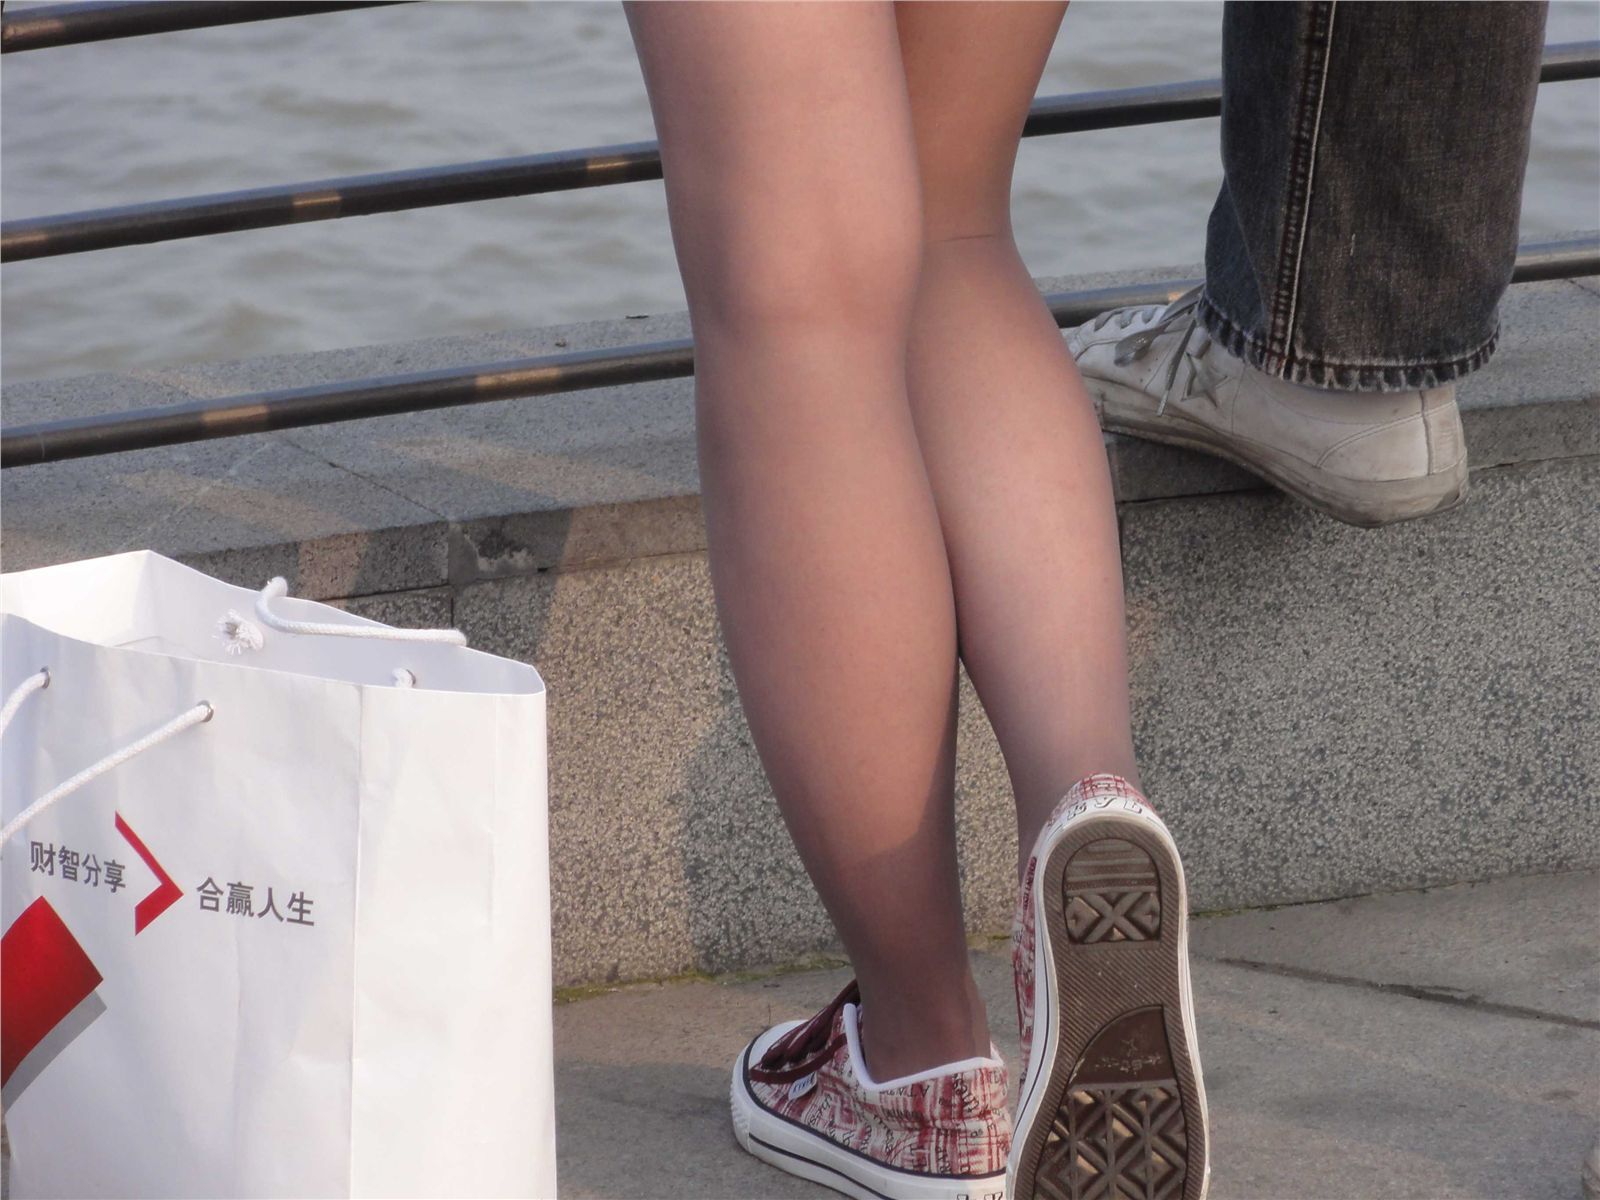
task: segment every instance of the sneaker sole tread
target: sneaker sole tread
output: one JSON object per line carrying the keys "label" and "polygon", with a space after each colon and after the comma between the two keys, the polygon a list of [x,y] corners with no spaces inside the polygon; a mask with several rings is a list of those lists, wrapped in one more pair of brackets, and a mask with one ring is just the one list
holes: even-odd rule
{"label": "sneaker sole tread", "polygon": [[1207,1124],[1186,968],[1186,919],[1181,866],[1168,837],[1144,823],[1093,816],[1071,823],[1049,849],[1038,876],[1042,971],[1051,972],[1057,1004],[1052,1006],[1037,973],[1039,1052],[1048,1054],[1035,1081],[1027,1081],[1013,1155],[1012,1200],[1203,1200],[1208,1183]]}

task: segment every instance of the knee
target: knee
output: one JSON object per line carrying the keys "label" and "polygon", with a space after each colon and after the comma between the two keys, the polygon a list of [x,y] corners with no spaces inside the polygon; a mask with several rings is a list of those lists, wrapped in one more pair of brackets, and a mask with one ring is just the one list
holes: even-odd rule
{"label": "knee", "polygon": [[822,182],[783,194],[731,197],[724,191],[695,214],[684,237],[675,230],[692,319],[698,332],[726,329],[745,334],[773,328],[794,332],[835,329],[863,334],[902,334],[909,322],[921,265],[922,239],[920,199],[915,189],[886,187],[878,179],[871,188],[828,188]]}

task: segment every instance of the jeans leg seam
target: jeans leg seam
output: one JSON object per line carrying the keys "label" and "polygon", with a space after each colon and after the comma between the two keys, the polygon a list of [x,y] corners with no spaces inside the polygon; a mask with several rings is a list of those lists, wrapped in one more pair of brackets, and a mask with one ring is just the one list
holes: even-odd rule
{"label": "jeans leg seam", "polygon": [[1286,369],[1292,357],[1292,341],[1305,239],[1309,223],[1309,208],[1331,50],[1332,23],[1336,0],[1308,5],[1307,68],[1295,114],[1294,150],[1290,160],[1284,226],[1280,240],[1277,284],[1272,306],[1271,326],[1268,338],[1269,373],[1277,375]]}
{"label": "jeans leg seam", "polygon": [[1293,280],[1289,300],[1289,314],[1283,336],[1285,358],[1292,356],[1295,321],[1298,314],[1298,295],[1306,236],[1309,225],[1309,211],[1314,190],[1316,161],[1320,140],[1321,120],[1331,60],[1333,29],[1337,0],[1333,0],[1327,6],[1327,20],[1315,111],[1312,127],[1310,151],[1307,158],[1305,182],[1299,233],[1294,256]]}

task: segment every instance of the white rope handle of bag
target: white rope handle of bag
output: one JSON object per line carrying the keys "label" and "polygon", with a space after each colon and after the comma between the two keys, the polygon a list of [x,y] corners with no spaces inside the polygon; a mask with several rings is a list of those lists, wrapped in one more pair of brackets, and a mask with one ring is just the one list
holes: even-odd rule
{"label": "white rope handle of bag", "polygon": [[[208,722],[214,714],[213,706],[204,699],[150,733],[85,768],[34,801],[0,830],[0,849],[28,822],[69,794],[108,771],[194,725]],[[289,620],[271,612],[270,601],[287,595],[287,581],[275,576],[256,597],[256,614],[265,625],[280,632],[466,645],[466,636],[454,629],[398,629],[384,625],[358,626]],[[231,610],[219,623],[230,653],[261,649],[263,642],[262,632]],[[0,735],[4,731],[27,698],[51,685],[49,669],[43,667],[14,688],[0,709]],[[395,685],[414,688],[417,679],[412,671],[397,667],[392,673]]]}
{"label": "white rope handle of bag", "polygon": [[[108,755],[71,777],[37,799],[0,829],[0,849],[4,846],[23,826],[64,797],[96,778],[191,726],[209,721],[214,714],[213,705],[202,700],[150,733]],[[50,683],[49,668],[42,668],[13,689],[0,710],[0,735],[5,730],[24,701],[31,695],[48,687]]]}
{"label": "white rope handle of bag", "polygon": [[281,632],[306,635],[322,635],[404,641],[435,642],[465,646],[467,638],[456,629],[406,629],[380,625],[352,625],[291,620],[271,612],[270,601],[287,595],[288,587],[284,577],[275,577],[258,593],[255,605],[256,614],[265,625]]}
{"label": "white rope handle of bag", "polygon": [[34,692],[48,687],[50,683],[50,675],[47,668],[41,668],[13,690],[0,710],[0,735],[2,735],[24,701]]}

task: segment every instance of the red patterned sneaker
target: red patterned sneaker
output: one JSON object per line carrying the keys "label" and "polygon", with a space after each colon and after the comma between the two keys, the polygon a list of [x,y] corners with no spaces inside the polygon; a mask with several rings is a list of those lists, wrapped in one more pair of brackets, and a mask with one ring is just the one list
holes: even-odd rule
{"label": "red patterned sneaker", "polygon": [[732,1073],[731,1104],[735,1135],[741,1147],[768,1163],[861,1200],[1005,1200],[1005,1162],[1011,1139],[1006,1070],[998,1054],[965,1060],[882,1083],[869,1079],[859,1047],[859,990],[854,981],[814,1018],[772,1027],[754,1039],[739,1056]]}
{"label": "red patterned sneaker", "polygon": [[1186,894],[1182,867],[1171,834],[1138,790],[1117,775],[1094,775],[1075,784],[1042,828],[1024,873],[1013,932],[1013,960],[1024,1065],[1015,1134],[1007,1172],[1010,1200],[1086,1200],[1090,1197],[1138,1197],[1142,1200],[1204,1200],[1209,1174],[1206,1105],[1196,1044],[1188,961]]}

